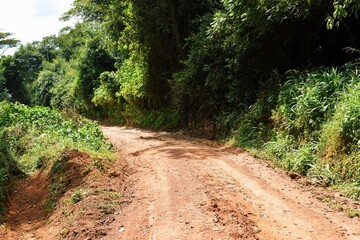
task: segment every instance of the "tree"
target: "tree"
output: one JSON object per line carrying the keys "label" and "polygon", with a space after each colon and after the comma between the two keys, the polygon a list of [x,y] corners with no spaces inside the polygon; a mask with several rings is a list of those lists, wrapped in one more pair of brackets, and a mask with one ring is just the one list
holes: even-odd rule
{"label": "tree", "polygon": [[5,58],[0,58],[0,102],[3,101],[9,101],[11,99],[11,95],[6,87],[6,80],[3,74],[4,70],[4,68],[2,62],[4,59]]}
{"label": "tree", "polygon": [[19,41],[19,40],[9,37],[13,34],[6,32],[0,32],[0,56],[4,54],[6,50],[10,49],[8,48],[16,47],[18,45]]}
{"label": "tree", "polygon": [[[105,0],[101,1],[83,0],[75,0],[73,4],[74,8],[64,15],[64,20],[74,16],[80,16],[85,22],[94,24],[99,27],[103,44],[107,46],[107,51],[116,57],[118,61],[118,74],[120,80],[124,74],[135,78],[129,78],[127,82],[123,82],[119,94],[128,99],[133,99],[132,104],[137,104],[142,108],[164,108],[168,106],[171,98],[169,80],[174,72],[180,68],[182,62],[186,57],[186,50],[185,39],[198,27],[195,20],[219,3],[215,0],[179,0],[135,0],[113,1]],[[138,96],[130,97],[132,91]],[[122,71],[124,71],[133,71],[133,75]],[[126,67],[120,67],[123,63]]]}
{"label": "tree", "polygon": [[99,77],[104,72],[110,71],[114,71],[115,69],[114,65],[115,61],[104,48],[100,45],[101,40],[99,36],[94,36],[94,38],[90,39],[85,45],[78,59],[79,63],[78,79],[77,86],[80,94],[87,109],[91,109],[94,105],[91,101],[94,95],[94,90],[100,86],[100,82]]}
{"label": "tree", "polygon": [[4,71],[3,73],[6,80],[6,87],[10,92],[14,100],[26,104],[30,104],[31,100],[30,92],[32,83],[36,80],[38,74],[41,69],[41,65],[44,59],[44,58],[39,51],[37,42],[33,42],[35,43],[30,43],[24,46],[22,44],[19,49],[15,52],[13,56],[10,56],[3,61]]}

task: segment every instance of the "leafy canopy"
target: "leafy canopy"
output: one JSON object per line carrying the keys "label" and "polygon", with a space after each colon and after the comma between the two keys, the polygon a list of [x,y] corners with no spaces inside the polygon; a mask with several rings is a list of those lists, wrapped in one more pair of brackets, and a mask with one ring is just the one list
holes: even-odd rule
{"label": "leafy canopy", "polygon": [[20,41],[16,39],[12,38],[11,39],[12,34],[8,32],[1,32],[0,30],[0,56],[4,54],[7,49],[14,47],[16,47]]}

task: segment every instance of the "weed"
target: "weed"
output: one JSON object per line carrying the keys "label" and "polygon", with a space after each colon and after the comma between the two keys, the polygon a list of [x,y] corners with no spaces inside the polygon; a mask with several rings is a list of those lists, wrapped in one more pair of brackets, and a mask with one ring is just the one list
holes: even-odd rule
{"label": "weed", "polygon": [[54,209],[57,204],[58,196],[59,198],[60,194],[64,193],[66,189],[66,185],[65,181],[64,176],[57,176],[51,184],[50,186],[49,193],[49,197],[47,201],[47,210],[50,212]]}
{"label": "weed", "polygon": [[264,146],[264,150],[268,157],[269,157],[273,160],[278,162],[285,158],[286,156],[294,147],[295,142],[293,137],[290,135],[286,135],[278,134],[275,140],[270,141],[265,144]]}
{"label": "weed", "polygon": [[352,218],[359,217],[360,217],[360,211],[357,209],[352,207],[348,207],[348,206],[340,202],[329,196],[323,195],[325,196],[322,196],[318,197],[319,200],[323,202],[328,204],[331,208],[337,211],[346,213],[348,217]]}
{"label": "weed", "polygon": [[100,205],[97,206],[97,209],[99,209],[101,213],[106,214],[110,214],[116,212],[116,211],[119,207],[121,194],[115,191],[106,190],[103,190],[98,192],[98,194],[104,198]]}
{"label": "weed", "polygon": [[71,200],[73,204],[80,202],[84,197],[84,193],[78,189],[74,191],[71,195]]}
{"label": "weed", "polygon": [[104,167],[101,161],[100,161],[96,159],[94,159],[91,163],[92,166],[98,168],[96,169],[103,170],[104,168]]}
{"label": "weed", "polygon": [[315,157],[314,153],[315,153],[317,149],[317,145],[314,143],[307,143],[297,149],[293,150],[287,154],[283,160],[279,165],[281,165],[288,170],[299,173],[304,175],[307,174],[308,170],[312,167],[315,161]]}
{"label": "weed", "polygon": [[311,169],[310,169],[308,174],[309,176],[317,179],[319,183],[320,183],[324,186],[329,186],[337,184],[340,180],[340,178],[338,174],[331,168],[329,164],[317,163],[318,164],[311,165]]}
{"label": "weed", "polygon": [[360,211],[357,209],[352,208],[348,208],[346,211],[347,215],[351,218],[360,217]]}
{"label": "weed", "polygon": [[346,183],[342,183],[336,186],[336,190],[337,189],[342,192],[342,194],[348,197],[352,198],[356,200],[360,200],[360,183],[356,182],[348,183],[344,182]]}

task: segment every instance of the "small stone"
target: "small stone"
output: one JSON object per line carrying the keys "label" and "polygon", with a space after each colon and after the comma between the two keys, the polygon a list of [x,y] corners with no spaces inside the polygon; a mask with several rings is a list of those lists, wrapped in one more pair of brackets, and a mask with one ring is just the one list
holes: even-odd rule
{"label": "small stone", "polygon": [[216,227],[212,229],[214,230],[212,231],[220,231],[220,228]]}
{"label": "small stone", "polygon": [[118,231],[121,233],[125,231],[125,228],[124,227],[120,227]]}
{"label": "small stone", "polygon": [[255,226],[254,225],[254,229],[255,233],[260,233],[261,231],[261,229],[259,227]]}

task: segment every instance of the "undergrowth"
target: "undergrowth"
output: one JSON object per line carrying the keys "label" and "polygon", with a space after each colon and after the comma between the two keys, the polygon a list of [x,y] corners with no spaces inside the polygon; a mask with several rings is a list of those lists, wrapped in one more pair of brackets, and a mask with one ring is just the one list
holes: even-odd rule
{"label": "undergrowth", "polygon": [[339,190],[345,195],[358,200],[360,199],[360,84],[360,61],[355,61],[339,68],[321,68],[303,72],[293,71],[286,73],[287,82],[281,85],[280,91],[273,94],[277,96],[276,104],[271,105],[266,98],[259,98],[257,102],[240,116],[236,124],[237,128],[233,131],[231,141],[232,143],[246,148],[266,158],[270,159],[277,165],[287,170],[313,178],[320,184],[324,186],[331,186]]}
{"label": "undergrowth", "polygon": [[31,108],[21,104],[15,103],[2,102],[0,105],[0,215],[4,217],[6,198],[12,178],[20,177],[24,177],[35,172],[39,169],[48,167],[56,168],[56,163],[62,158],[64,153],[69,150],[76,150],[86,152],[91,156],[100,156],[108,159],[112,157],[110,151],[111,146],[105,143],[103,133],[97,124],[91,121],[82,118],[72,119],[64,116],[58,112],[45,107],[35,107]]}
{"label": "undergrowth", "polygon": [[125,124],[129,126],[134,126],[158,130],[162,129],[169,130],[175,129],[180,127],[180,115],[176,112],[172,112],[168,110],[146,110],[135,107],[130,105],[126,105],[122,115],[125,120]]}

